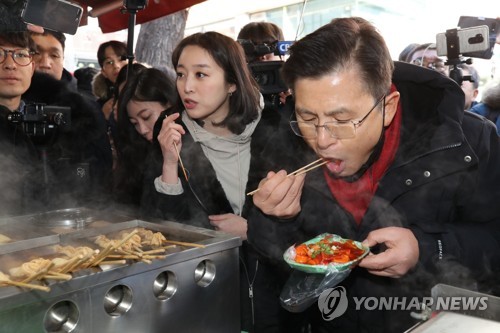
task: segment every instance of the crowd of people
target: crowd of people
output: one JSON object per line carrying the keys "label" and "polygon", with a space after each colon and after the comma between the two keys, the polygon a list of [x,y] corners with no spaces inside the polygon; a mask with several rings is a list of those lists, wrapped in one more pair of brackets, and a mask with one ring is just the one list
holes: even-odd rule
{"label": "crowd of people", "polygon": [[[472,67],[460,67],[474,80],[460,85],[448,77],[447,69],[431,44],[410,44],[396,62],[391,58],[386,43],[376,28],[362,17],[337,18],[294,43],[286,60],[267,53],[252,61],[281,60],[281,74],[288,89],[282,92],[279,104],[267,103],[249,66],[250,61],[239,42],[218,32],[197,33],[184,38],[175,48],[171,57],[176,79],[160,69],[137,63],[128,71],[125,44],[116,40],[101,44],[97,54],[101,70],[86,78],[86,91],[63,66],[65,42],[63,34],[20,27],[0,31],[0,152],[2,165],[0,215],[17,215],[75,206],[122,209],[145,220],[169,220],[215,230],[242,238],[240,251],[241,329],[248,332],[403,332],[417,322],[407,310],[359,309],[353,297],[426,297],[436,283],[445,283],[491,294],[500,295],[500,211],[496,205],[500,202],[500,139],[498,133],[499,87],[484,94],[482,103],[476,103],[478,75]],[[341,284],[348,290],[349,303],[343,316],[326,321],[315,304],[298,313],[288,311],[280,304],[280,294],[293,272],[282,258],[287,248],[328,232],[362,242],[372,250]],[[34,123],[8,121],[14,111],[25,117],[34,105],[66,107],[68,128],[47,129],[46,117]],[[278,26],[260,22],[243,27],[240,38],[268,46],[283,37]],[[318,158],[326,161],[325,166],[297,176],[290,172]],[[34,126],[45,133],[41,139],[29,131]]]}

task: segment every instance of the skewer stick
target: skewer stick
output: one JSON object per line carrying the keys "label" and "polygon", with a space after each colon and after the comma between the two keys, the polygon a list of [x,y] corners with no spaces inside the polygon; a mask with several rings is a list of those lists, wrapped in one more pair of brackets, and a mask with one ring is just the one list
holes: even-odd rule
{"label": "skewer stick", "polygon": [[102,261],[98,264],[101,265],[121,265],[126,264],[126,260],[124,259],[122,260],[110,260]]}
{"label": "skewer stick", "polygon": [[[65,273],[73,271],[78,269],[80,265],[84,264],[85,263],[92,258],[92,256],[96,253],[94,252],[88,254],[84,256],[79,256],[79,260],[74,263],[74,264],[70,266],[65,269]],[[86,263],[82,268],[87,268],[89,267]]]}
{"label": "skewer stick", "polygon": [[[321,158],[308,164],[294,171],[287,175],[287,177],[294,175],[296,176],[301,175],[321,166],[322,166],[328,163],[328,161]],[[261,188],[257,188],[257,189],[246,194],[249,196],[253,195],[258,192]]]}
{"label": "skewer stick", "polygon": [[159,249],[155,249],[142,252],[144,255],[148,255],[160,253],[164,253],[165,251],[165,249],[163,248],[157,248]]}
{"label": "skewer stick", "polygon": [[178,246],[174,244],[170,245],[163,246],[157,249],[165,249],[163,250],[174,248]]}
{"label": "skewer stick", "polygon": [[67,281],[72,279],[72,276],[69,274],[53,274],[56,272],[49,272],[43,276],[44,279],[57,280]]}
{"label": "skewer stick", "polygon": [[204,248],[207,246],[200,244],[185,242],[176,241],[168,240],[163,240],[164,243],[169,243],[177,245],[192,247]]}
{"label": "skewer stick", "polygon": [[39,290],[47,292],[50,292],[50,287],[45,286],[43,285],[39,285],[26,283],[15,281],[10,280],[0,281],[1,284],[4,284],[18,287]]}
{"label": "skewer stick", "polygon": [[175,142],[174,143],[174,147],[176,151],[179,161],[181,168],[183,172],[184,176],[186,180],[187,182],[188,180],[188,178],[187,173],[183,164],[183,162],[180,155],[179,151]]}
{"label": "skewer stick", "polygon": [[87,264],[86,263],[86,267],[94,266],[98,265],[101,261],[105,259],[105,258],[114,248],[112,243],[110,242],[103,251],[102,251],[92,260]]}
{"label": "skewer stick", "polygon": [[7,285],[20,287],[40,290],[48,292],[50,291],[50,288],[46,286],[42,285],[29,284],[11,280],[10,277],[2,272],[0,272],[0,285]]}
{"label": "skewer stick", "polygon": [[114,259],[135,259],[139,258],[135,255],[125,254],[111,254],[107,256],[107,258]]}
{"label": "skewer stick", "polygon": [[62,273],[67,273],[68,271],[67,269],[73,266],[73,264],[74,264],[82,258],[84,257],[80,255],[81,256],[75,256],[73,257],[69,260],[63,266],[59,268],[59,272]]}
{"label": "skewer stick", "polygon": [[29,276],[21,282],[26,283],[28,283],[36,279],[43,277],[54,265],[52,262],[44,268],[40,270],[36,273]]}

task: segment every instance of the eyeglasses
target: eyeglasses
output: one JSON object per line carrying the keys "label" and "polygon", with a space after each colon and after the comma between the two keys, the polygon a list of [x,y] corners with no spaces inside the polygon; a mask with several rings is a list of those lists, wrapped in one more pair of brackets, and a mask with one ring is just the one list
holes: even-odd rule
{"label": "eyeglasses", "polygon": [[436,59],[435,61],[429,61],[427,58],[419,57],[412,60],[412,63],[418,66],[425,67],[434,70],[439,71],[443,71],[445,70],[445,66],[444,62],[440,59]]}
{"label": "eyeglasses", "polygon": [[33,53],[25,49],[8,50],[1,48],[0,49],[0,64],[3,64],[6,60],[9,54],[10,53],[14,62],[18,65],[21,66],[26,66],[30,64],[33,60]]}
{"label": "eyeglasses", "polygon": [[290,121],[291,128],[296,135],[307,139],[314,139],[317,137],[318,129],[323,128],[329,133],[332,138],[341,139],[349,139],[355,137],[357,128],[362,124],[377,106],[384,100],[384,104],[383,107],[385,107],[385,100],[386,94],[376,101],[376,102],[367,114],[361,119],[357,121],[347,120],[349,121],[338,121],[326,122],[322,125],[317,125],[312,122],[306,121]]}

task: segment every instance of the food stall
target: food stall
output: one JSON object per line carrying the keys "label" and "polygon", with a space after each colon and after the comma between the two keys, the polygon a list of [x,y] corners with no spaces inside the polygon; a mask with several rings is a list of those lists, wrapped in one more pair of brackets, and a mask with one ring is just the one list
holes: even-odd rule
{"label": "food stall", "polygon": [[234,332],[239,331],[239,277],[238,248],[241,243],[240,238],[213,231],[167,221],[154,223],[112,214],[77,208],[0,220],[2,235],[0,247],[0,320],[3,332],[166,332]]}

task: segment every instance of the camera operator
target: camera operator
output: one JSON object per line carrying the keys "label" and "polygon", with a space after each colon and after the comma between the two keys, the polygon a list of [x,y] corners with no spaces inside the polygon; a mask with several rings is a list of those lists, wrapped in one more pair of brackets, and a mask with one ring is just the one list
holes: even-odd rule
{"label": "camera operator", "polygon": [[[277,49],[279,41],[284,41],[284,36],[282,30],[276,24],[269,22],[250,22],[243,27],[240,31],[237,38],[244,49],[247,62],[254,73],[260,86],[266,102],[276,105],[285,104],[287,98],[291,93],[283,84],[283,91],[276,93],[267,93],[266,89],[269,82],[259,82],[258,76],[262,75],[266,76],[268,73],[255,73],[255,68],[253,65],[258,62],[275,62],[274,70],[268,75],[273,77],[274,81],[279,80],[274,76],[279,75],[279,70],[284,60],[282,55],[280,55]],[[277,82],[270,82],[274,85],[280,84]]]}
{"label": "camera operator", "polygon": [[44,205],[36,199],[42,189],[39,175],[42,169],[35,147],[29,137],[16,125],[9,122],[6,117],[14,112],[24,109],[24,103],[20,97],[28,88],[34,71],[34,67],[32,55],[35,50],[35,45],[27,32],[2,32],[0,34],[0,159],[1,163],[0,174],[0,215],[4,216],[24,214],[41,210]]}
{"label": "camera operator", "polygon": [[[106,187],[105,180],[110,178],[111,166],[111,151],[106,137],[101,135],[106,132],[98,128],[94,112],[86,100],[77,93],[70,90],[65,83],[45,74],[39,73],[34,74],[35,65],[32,57],[37,48],[27,32],[0,32],[0,104],[4,106],[1,121],[4,129],[1,154],[5,157],[2,180],[5,190],[6,201],[14,203],[16,207],[3,209],[2,214],[23,214],[36,212],[41,210],[65,208],[72,206],[88,206],[99,204]],[[69,107],[71,115],[67,122],[71,124],[69,131],[61,132],[53,119],[45,119],[44,107],[57,105]],[[38,115],[31,112],[32,102],[40,106]],[[18,200],[10,199],[9,192],[17,193]],[[33,75],[39,75],[42,79],[32,81]],[[16,120],[9,123],[7,117]],[[9,206],[3,201],[1,206]],[[29,129],[34,129],[36,133],[30,132]]]}

